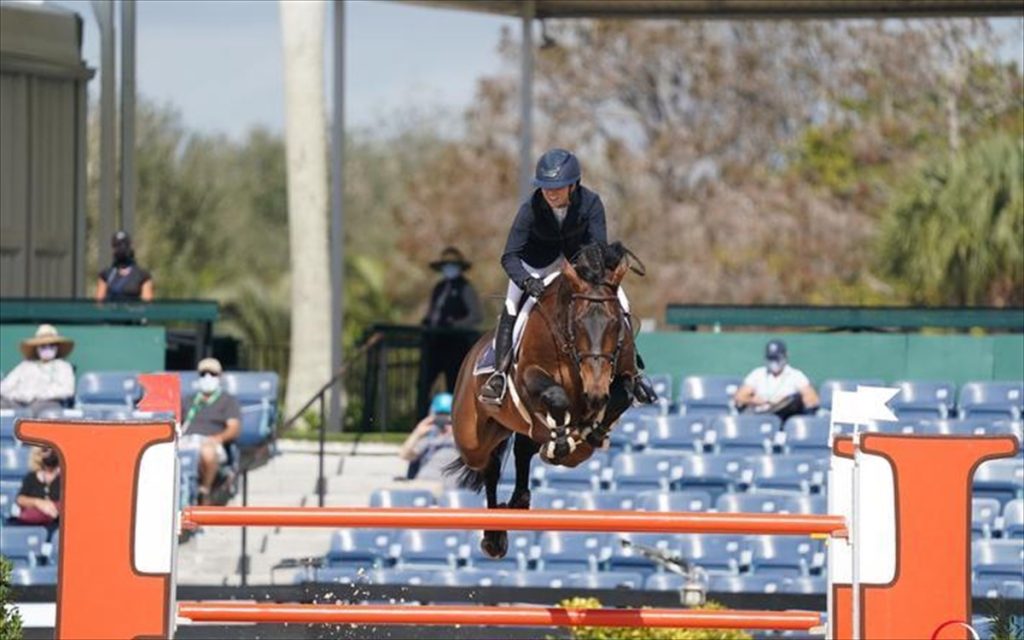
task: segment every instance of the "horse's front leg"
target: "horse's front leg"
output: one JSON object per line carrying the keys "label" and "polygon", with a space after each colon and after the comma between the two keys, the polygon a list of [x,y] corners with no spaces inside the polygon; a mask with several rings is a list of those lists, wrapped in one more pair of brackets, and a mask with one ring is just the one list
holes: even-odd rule
{"label": "horse's front leg", "polygon": [[569,398],[564,388],[557,383],[548,373],[536,366],[532,366],[523,374],[527,391],[536,417],[548,430],[548,438],[543,450],[545,457],[550,460],[563,458],[574,451],[578,443],[570,432],[571,415]]}
{"label": "horse's front leg", "polygon": [[613,425],[618,419],[632,404],[633,393],[632,389],[633,379],[626,376],[617,376],[611,384],[608,403],[599,420],[593,424],[583,428],[582,434],[588,444],[596,448],[600,448],[607,437]]}

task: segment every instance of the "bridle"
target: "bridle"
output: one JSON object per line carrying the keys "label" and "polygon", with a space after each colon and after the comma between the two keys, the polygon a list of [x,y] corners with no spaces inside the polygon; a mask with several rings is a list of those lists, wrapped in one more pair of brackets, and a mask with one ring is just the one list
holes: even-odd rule
{"label": "bridle", "polygon": [[[614,351],[610,353],[597,351],[579,352],[576,345],[575,323],[573,321],[575,303],[579,300],[590,302],[618,302],[618,295],[607,295],[572,293],[566,316],[566,333],[568,337],[567,344],[563,344],[563,350],[567,351],[574,362],[578,370],[582,368],[583,361],[589,359],[607,359],[611,365],[611,377],[614,378],[616,366],[625,338],[626,324],[623,311],[619,305],[616,306],[619,323],[619,332]],[[597,286],[607,287],[614,290],[615,285],[609,282],[604,282]]]}

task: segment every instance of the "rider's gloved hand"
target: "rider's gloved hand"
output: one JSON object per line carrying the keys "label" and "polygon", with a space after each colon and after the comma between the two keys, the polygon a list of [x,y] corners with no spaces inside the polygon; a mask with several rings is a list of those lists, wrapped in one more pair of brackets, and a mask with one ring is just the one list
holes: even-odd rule
{"label": "rider's gloved hand", "polygon": [[521,288],[529,295],[535,298],[539,298],[543,293],[545,288],[544,283],[539,279],[534,277],[530,277],[522,282]]}

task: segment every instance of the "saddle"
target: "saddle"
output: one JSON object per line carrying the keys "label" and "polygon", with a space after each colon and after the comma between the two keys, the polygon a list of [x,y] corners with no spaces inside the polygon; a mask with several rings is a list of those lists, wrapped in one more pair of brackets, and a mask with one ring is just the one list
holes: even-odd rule
{"label": "saddle", "polygon": [[[537,301],[532,296],[525,296],[526,299],[517,315],[513,333],[513,342],[512,349],[514,362],[518,361],[522,337],[530,314]],[[496,359],[493,338],[479,354],[474,364],[473,375],[488,375],[494,372]],[[546,277],[543,281],[547,288],[561,273],[555,272]]]}

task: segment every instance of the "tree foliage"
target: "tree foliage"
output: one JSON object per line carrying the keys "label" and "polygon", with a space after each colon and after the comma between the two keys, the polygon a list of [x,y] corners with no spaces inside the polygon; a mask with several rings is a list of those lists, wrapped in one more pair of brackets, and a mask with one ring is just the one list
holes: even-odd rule
{"label": "tree foliage", "polygon": [[1024,141],[1003,134],[980,141],[953,157],[939,157],[922,168],[893,202],[883,221],[880,237],[880,258],[882,271],[904,287],[907,298],[915,304],[1024,306]]}

